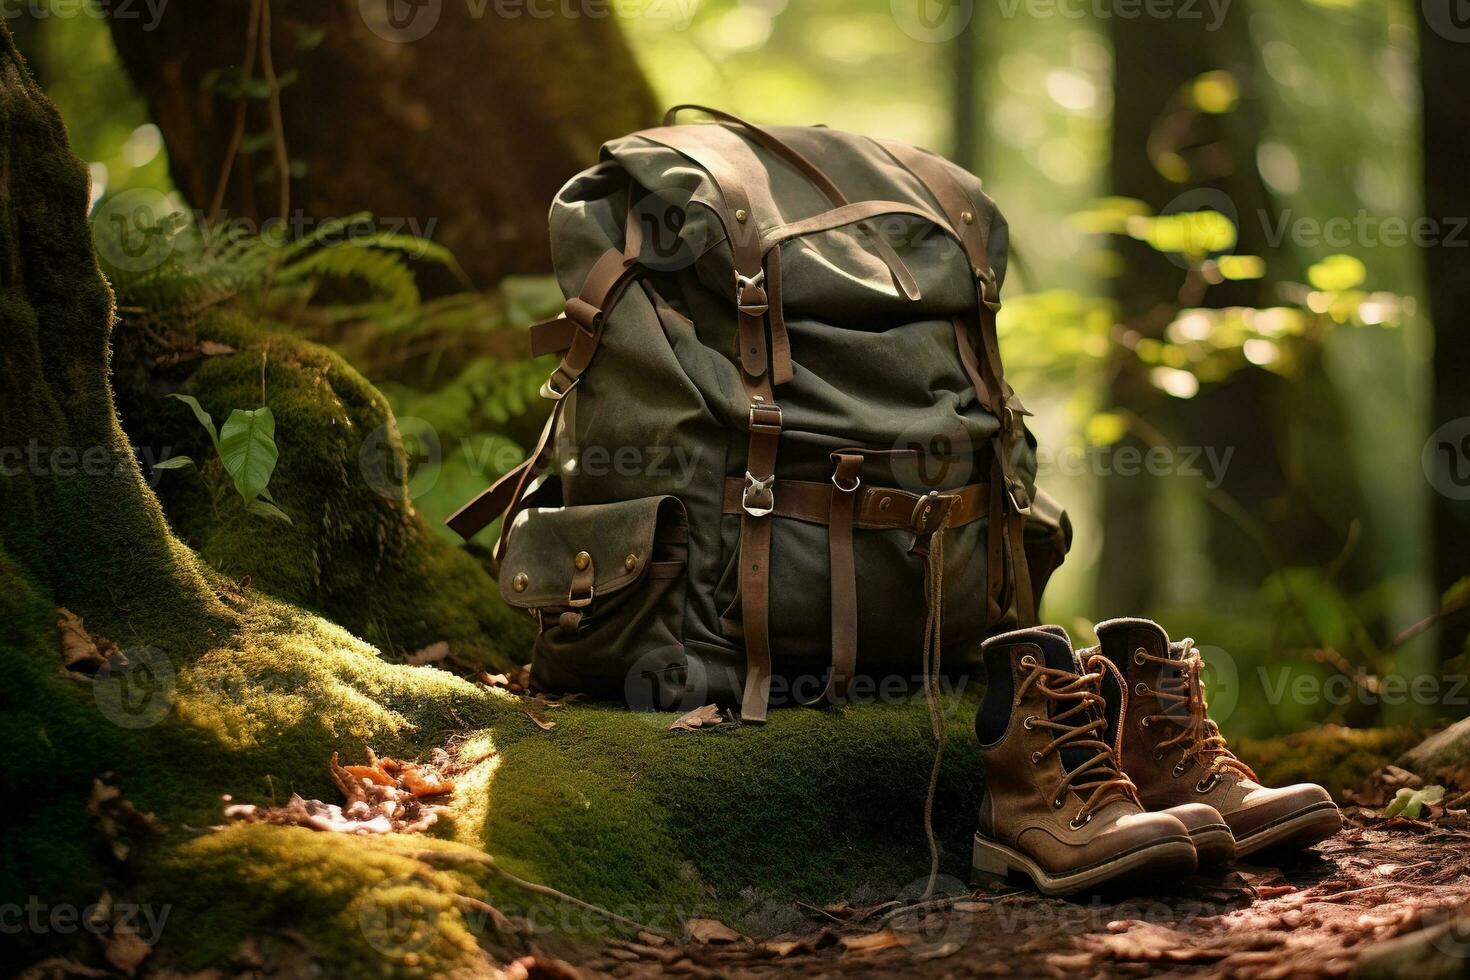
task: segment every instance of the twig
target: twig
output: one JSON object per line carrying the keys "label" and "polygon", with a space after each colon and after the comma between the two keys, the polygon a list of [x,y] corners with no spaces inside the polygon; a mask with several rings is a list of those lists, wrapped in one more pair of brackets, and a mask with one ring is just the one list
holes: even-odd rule
{"label": "twig", "polygon": [[216,221],[222,206],[235,160],[242,142],[246,126],[248,103],[248,94],[246,90],[258,46],[258,28],[263,0],[252,0],[248,21],[246,43],[241,72],[242,85],[238,101],[233,129],[225,154],[221,170],[208,213],[207,223],[212,224]]}
{"label": "twig", "polygon": [[260,49],[263,74],[269,89],[269,99],[268,103],[278,175],[280,217],[283,223],[289,219],[290,214],[289,205],[290,175],[281,105],[281,87],[275,72],[271,53],[270,10],[268,3],[263,3],[261,12]]}
{"label": "twig", "polygon": [[523,879],[501,868],[491,855],[477,852],[426,851],[412,852],[409,857],[431,865],[449,863],[474,864],[487,868],[514,886],[533,893],[546,896],[596,914],[603,915],[616,922],[634,930],[646,931],[672,941],[672,937],[661,929],[634,921],[611,911],[551,887]]}

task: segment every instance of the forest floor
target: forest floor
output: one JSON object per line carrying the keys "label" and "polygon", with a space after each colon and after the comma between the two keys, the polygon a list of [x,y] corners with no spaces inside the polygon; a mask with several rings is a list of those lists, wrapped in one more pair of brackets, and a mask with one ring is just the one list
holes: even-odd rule
{"label": "forest floor", "polygon": [[1170,893],[1097,896],[1080,900],[1048,899],[1028,889],[976,891],[944,900],[936,910],[890,905],[860,910],[843,904],[812,912],[811,929],[759,943],[708,929],[709,942],[688,946],[619,941],[576,956],[576,973],[543,959],[528,972],[532,975],[640,977],[961,977],[1012,976],[1099,977],[1154,975],[1217,977],[1458,976],[1470,974],[1470,920],[1461,917],[1470,905],[1470,819],[1453,815],[1434,820],[1383,819],[1376,808],[1347,807],[1345,832],[1301,855],[1255,857],[1215,876],[1197,876]]}

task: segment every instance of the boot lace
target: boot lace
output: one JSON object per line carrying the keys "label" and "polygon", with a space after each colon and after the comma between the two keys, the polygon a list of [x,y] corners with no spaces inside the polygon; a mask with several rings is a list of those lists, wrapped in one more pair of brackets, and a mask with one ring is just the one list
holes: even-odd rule
{"label": "boot lace", "polygon": [[1060,808],[1069,789],[1081,796],[1084,790],[1091,789],[1072,824],[1075,829],[1090,821],[1092,815],[1106,803],[1117,800],[1139,803],[1136,787],[1126,774],[1122,772],[1112,748],[1104,739],[1106,723],[1102,713],[1104,701],[1100,688],[1101,674],[1096,671],[1078,674],[1037,664],[1020,686],[1019,697],[1033,686],[1045,698],[1059,707],[1048,716],[1027,716],[1023,723],[1028,729],[1039,728],[1056,734],[1046,746],[1032,755],[1033,765],[1052,754],[1071,749],[1092,753],[1089,758],[1070,768],[1053,793],[1053,806]]}
{"label": "boot lace", "polygon": [[1157,721],[1168,720],[1182,724],[1178,734],[1157,744],[1157,749],[1161,756],[1174,746],[1182,747],[1184,753],[1175,768],[1175,775],[1188,771],[1190,761],[1199,760],[1210,773],[1204,778],[1211,784],[1230,769],[1252,780],[1257,778],[1252,769],[1233,754],[1215,722],[1208,717],[1208,708],[1201,674],[1205,665],[1200,651],[1195,648],[1193,639],[1187,636],[1181,643],[1180,657],[1156,656],[1139,646],[1134,652],[1135,663],[1153,663],[1162,667],[1156,689],[1140,682],[1133,692],[1140,696],[1155,696],[1164,712],[1143,717],[1142,724],[1147,726]]}

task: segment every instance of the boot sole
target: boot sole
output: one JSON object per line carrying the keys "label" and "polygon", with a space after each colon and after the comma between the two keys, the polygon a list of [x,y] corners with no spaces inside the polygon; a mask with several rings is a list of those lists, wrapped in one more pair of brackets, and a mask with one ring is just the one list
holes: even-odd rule
{"label": "boot sole", "polygon": [[1198,864],[1201,869],[1218,869],[1226,865],[1234,859],[1237,853],[1236,841],[1228,826],[1224,824],[1215,824],[1198,828],[1192,831],[1190,837],[1197,854]]}
{"label": "boot sole", "polygon": [[1237,858],[1271,848],[1303,848],[1332,836],[1342,829],[1342,818],[1338,808],[1333,802],[1320,802],[1257,830],[1249,836],[1235,839],[1235,854]]}
{"label": "boot sole", "polygon": [[1091,866],[1062,874],[1051,874],[1021,852],[976,834],[972,862],[973,875],[979,880],[1009,881],[1014,873],[1028,877],[1037,890],[1047,896],[1064,895],[1145,875],[1151,878],[1185,877],[1197,870],[1196,850],[1188,837],[1176,836],[1164,837],[1126,853]]}

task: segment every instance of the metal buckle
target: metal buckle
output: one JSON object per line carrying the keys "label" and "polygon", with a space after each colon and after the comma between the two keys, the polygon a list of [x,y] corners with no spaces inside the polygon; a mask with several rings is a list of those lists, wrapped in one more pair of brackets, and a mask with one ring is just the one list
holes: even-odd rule
{"label": "metal buckle", "polygon": [[758,397],[749,407],[748,422],[749,431],[775,435],[781,435],[784,420],[781,408],[777,405],[768,403]]}
{"label": "metal buckle", "polygon": [[595,597],[595,585],[589,585],[587,592],[585,597],[578,597],[569,591],[568,598],[568,606],[572,608],[582,608],[591,605]]}
{"label": "metal buckle", "polygon": [[553,381],[560,375],[565,374],[559,366],[547,379],[542,385],[539,392],[542,397],[554,401],[558,401],[565,397],[580,381],[580,376],[571,379],[564,389],[559,390],[553,385]]}
{"label": "metal buckle", "polygon": [[934,491],[930,491],[918,499],[910,518],[910,528],[918,538],[934,533],[946,525],[952,508],[959,498],[957,494]]}
{"label": "metal buckle", "polygon": [[1030,514],[1031,501],[1026,492],[1024,485],[1015,476],[1006,480],[1006,491],[1009,502],[1015,513],[1026,515]]}
{"label": "metal buckle", "polygon": [[862,482],[859,476],[854,476],[851,485],[845,486],[838,481],[837,473],[834,473],[831,478],[832,483],[839,491],[849,494],[858,490],[861,486]]}
{"label": "metal buckle", "polygon": [[774,499],[773,486],[775,478],[774,474],[763,479],[757,478],[747,470],[746,481],[742,494],[741,507],[750,516],[760,518],[772,514],[774,510]]}
{"label": "metal buckle", "polygon": [[[751,316],[762,316],[768,311],[769,307],[764,287],[765,272],[763,268],[752,277],[745,277],[736,270],[735,275],[735,300],[739,312]],[[748,288],[759,290],[759,302],[748,304],[743,302],[743,293]]]}

